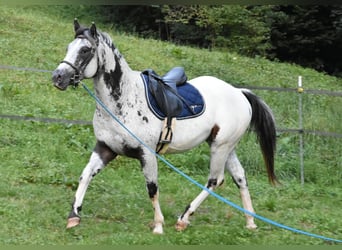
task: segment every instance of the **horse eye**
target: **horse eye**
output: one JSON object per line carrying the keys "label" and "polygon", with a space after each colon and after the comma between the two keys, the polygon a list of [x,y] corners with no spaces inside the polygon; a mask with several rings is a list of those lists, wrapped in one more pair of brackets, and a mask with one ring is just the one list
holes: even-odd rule
{"label": "horse eye", "polygon": [[80,53],[84,55],[85,54],[89,53],[91,49],[87,47],[85,47],[81,49]]}

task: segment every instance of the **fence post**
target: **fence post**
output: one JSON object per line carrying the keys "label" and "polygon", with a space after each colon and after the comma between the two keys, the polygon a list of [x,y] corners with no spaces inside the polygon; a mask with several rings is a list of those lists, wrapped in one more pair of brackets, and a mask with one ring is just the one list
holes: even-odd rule
{"label": "fence post", "polygon": [[297,91],[299,94],[299,114],[299,147],[300,167],[300,172],[301,184],[304,185],[304,159],[303,139],[304,141],[303,136],[304,131],[303,128],[303,118],[302,99],[302,94],[304,90],[302,84],[302,76],[298,76],[298,86]]}

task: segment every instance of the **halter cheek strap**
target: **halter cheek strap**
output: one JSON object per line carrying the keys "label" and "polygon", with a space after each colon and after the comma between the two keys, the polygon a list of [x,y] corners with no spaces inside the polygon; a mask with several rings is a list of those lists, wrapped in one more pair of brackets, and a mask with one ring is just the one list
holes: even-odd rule
{"label": "halter cheek strap", "polygon": [[83,76],[83,72],[85,68],[88,64],[94,55],[95,53],[95,49],[92,49],[90,55],[83,61],[79,67],[77,67],[73,64],[65,60],[61,61],[61,63],[63,63],[67,64],[74,69],[74,75],[71,79],[70,77],[70,81],[74,87],[77,87],[79,82],[81,81],[81,77]]}

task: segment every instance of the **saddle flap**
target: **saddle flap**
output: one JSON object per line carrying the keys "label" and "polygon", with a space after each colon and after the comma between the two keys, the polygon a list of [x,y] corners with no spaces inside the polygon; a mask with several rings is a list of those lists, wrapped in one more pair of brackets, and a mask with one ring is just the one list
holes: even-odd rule
{"label": "saddle flap", "polygon": [[182,100],[171,90],[169,85],[160,84],[154,89],[153,93],[160,108],[162,110],[165,112],[166,116],[171,117],[175,117],[182,111],[183,105]]}
{"label": "saddle flap", "polygon": [[172,69],[162,77],[158,75],[151,69],[143,71],[143,74],[147,75],[149,79],[150,85],[149,83],[149,88],[153,96],[154,96],[159,107],[165,114],[168,117],[175,117],[180,114],[183,108],[183,103],[178,95],[177,90],[177,85],[183,84],[183,80],[187,78],[184,71],[183,67],[176,67]]}

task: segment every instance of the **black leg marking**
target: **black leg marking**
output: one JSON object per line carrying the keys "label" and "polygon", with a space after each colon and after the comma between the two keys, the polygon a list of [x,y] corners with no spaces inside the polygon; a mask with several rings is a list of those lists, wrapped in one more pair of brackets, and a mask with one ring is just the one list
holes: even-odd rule
{"label": "black leg marking", "polygon": [[[185,209],[184,213],[181,215],[180,219],[183,219],[184,216],[190,208],[190,205],[188,205]],[[194,213],[189,214],[191,215]]]}
{"label": "black leg marking", "polygon": [[[232,177],[233,182],[234,182],[238,189],[239,187],[240,189],[240,186],[238,182],[236,181],[234,177]],[[241,180],[240,179],[240,181],[241,181]]]}
{"label": "black leg marking", "polygon": [[68,218],[68,219],[78,217],[79,218],[81,217],[72,210],[69,215]]}
{"label": "black leg marking", "polygon": [[69,218],[73,218],[77,217],[80,218],[80,216],[78,215],[81,211],[82,210],[82,206],[78,207],[77,208],[77,214],[75,213],[74,208],[74,202],[72,205],[72,209],[68,217]]}
{"label": "black leg marking", "polygon": [[[129,157],[137,159],[141,161],[143,161],[143,151],[141,147],[135,147],[137,148],[130,147],[126,145],[124,145],[124,150],[123,148],[124,154],[125,155]],[[144,166],[144,164],[141,165]]]}
{"label": "black leg marking", "polygon": [[97,171],[91,175],[93,176],[91,177],[95,177],[101,170],[102,169],[97,169]]}
{"label": "black leg marking", "polygon": [[94,152],[98,153],[100,157],[104,164],[105,165],[107,164],[117,156],[117,154],[110,149],[105,143],[101,141],[97,141],[97,143],[95,147]]}
{"label": "black leg marking", "polygon": [[[234,177],[232,177],[233,181],[237,187],[238,188],[242,187],[241,186],[241,184],[243,180],[240,178],[239,177],[236,181]],[[246,182],[246,187],[248,187],[248,184],[247,179],[245,176]]]}
{"label": "black leg marking", "polygon": [[217,183],[217,179],[215,178],[211,179],[208,180],[207,188],[215,187],[220,186],[224,183],[224,179],[219,183]]}
{"label": "black leg marking", "polygon": [[216,178],[214,179],[209,179],[208,181],[207,188],[216,187],[217,183],[217,179]]}
{"label": "black leg marking", "polygon": [[149,182],[151,183],[147,183],[147,187],[149,196],[151,199],[156,195],[158,189],[157,185],[153,182]]}

